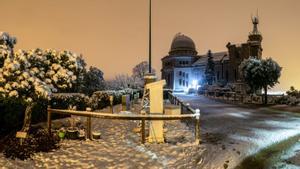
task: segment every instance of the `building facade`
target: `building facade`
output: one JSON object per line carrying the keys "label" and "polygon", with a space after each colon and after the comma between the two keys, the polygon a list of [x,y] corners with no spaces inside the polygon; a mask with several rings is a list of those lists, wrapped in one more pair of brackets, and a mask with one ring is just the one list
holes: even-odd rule
{"label": "building facade", "polygon": [[[195,44],[191,38],[183,34],[179,33],[174,37],[172,42],[170,50],[167,56],[162,58],[162,79],[166,79],[166,87],[175,91],[185,91],[190,88],[194,88],[196,89],[200,86],[205,84],[205,72],[208,60],[207,54],[203,55],[198,55]],[[255,57],[261,59],[262,55],[262,35],[258,30],[257,26],[259,22],[257,17],[253,17],[252,20],[253,26],[253,30],[249,34],[247,42],[240,44],[231,44],[230,42],[226,45],[227,51],[216,52],[212,52],[212,55],[214,63],[214,72],[215,76],[214,79],[214,83],[231,84],[243,84],[243,79],[240,71],[239,70],[239,66],[244,59],[251,57]]]}

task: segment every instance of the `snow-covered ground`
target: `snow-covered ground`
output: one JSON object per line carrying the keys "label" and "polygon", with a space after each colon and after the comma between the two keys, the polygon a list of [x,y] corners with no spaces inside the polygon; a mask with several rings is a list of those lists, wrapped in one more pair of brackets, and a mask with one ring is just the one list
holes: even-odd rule
{"label": "snow-covered ground", "polygon": [[[162,144],[148,144],[142,145],[140,142],[140,134],[133,131],[134,128],[137,127],[138,121],[114,120],[93,119],[92,121],[93,131],[98,131],[102,133],[101,139],[93,141],[87,141],[65,140],[61,141],[61,148],[52,152],[46,153],[39,153],[34,156],[32,160],[27,160],[25,161],[5,159],[1,153],[0,158],[0,166],[3,168],[9,168],[13,169],[18,168],[85,168],[130,168],[134,169],[139,168],[144,169],[151,168],[195,168],[198,163],[201,163],[201,156],[204,151],[204,146],[194,144],[194,133],[185,123],[178,121],[169,121],[165,123],[166,132],[165,130],[166,143]],[[68,120],[56,120],[54,124],[63,124]],[[139,108],[135,107],[135,111]],[[82,121],[85,122],[83,117]]]}
{"label": "snow-covered ground", "polygon": [[[189,103],[195,108],[200,108],[201,112],[201,145],[195,145],[194,140],[193,125],[187,127],[186,123],[178,121],[170,121],[165,123],[165,129],[166,143],[162,144],[148,144],[142,145],[140,142],[140,134],[133,131],[139,122],[135,121],[92,119],[93,130],[101,132],[102,136],[101,140],[91,141],[85,141],[63,140],[61,143],[61,148],[49,153],[39,153],[34,156],[32,160],[23,161],[15,160],[9,160],[0,155],[0,163],[3,168],[144,168],[192,168],[215,169],[233,168],[241,162],[246,157],[259,151],[268,146],[286,139],[292,136],[300,135],[300,117],[296,114],[263,108],[243,108],[233,105],[216,102],[201,96],[194,96],[178,95],[184,102]],[[289,149],[290,153],[286,153],[284,158],[299,164],[299,150],[297,146]],[[67,119],[55,121],[59,123],[64,123]],[[134,111],[139,109],[139,107],[134,107]]]}
{"label": "snow-covered ground", "polygon": [[[182,95],[177,95],[187,103],[190,103],[191,106],[195,108],[200,108],[201,112],[201,131],[204,144],[208,151],[208,156],[204,155],[204,162],[201,168],[223,168],[224,164],[228,165],[228,168],[233,168],[246,157],[255,153],[273,144],[280,142],[289,138],[300,134],[300,115],[287,112],[277,111],[273,111],[267,108],[244,108],[233,105],[215,102],[202,96]],[[218,141],[213,142],[209,141],[214,139]]]}

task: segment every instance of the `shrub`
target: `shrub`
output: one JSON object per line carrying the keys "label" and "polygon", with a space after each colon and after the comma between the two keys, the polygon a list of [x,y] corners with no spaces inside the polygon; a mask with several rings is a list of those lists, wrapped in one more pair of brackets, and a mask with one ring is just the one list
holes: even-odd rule
{"label": "shrub", "polygon": [[35,144],[36,142],[36,147],[35,151],[38,152],[49,152],[50,150],[59,148],[58,144],[59,142],[59,137],[55,134],[49,135],[48,131],[47,130],[39,129],[41,130],[36,130],[38,131],[34,134]]}
{"label": "shrub", "polygon": [[16,159],[17,158],[23,160],[30,158],[34,153],[39,152],[48,152],[59,147],[58,142],[59,144],[59,139],[55,134],[49,135],[47,131],[43,129],[39,129],[33,132],[34,133],[29,134],[28,138],[24,139],[23,138],[22,145],[19,138],[14,137],[10,138],[4,148],[4,154],[6,158]]}
{"label": "shrub", "polygon": [[296,90],[292,85],[290,88],[291,89],[286,92],[288,96],[292,96],[298,98],[300,98],[300,90]]}
{"label": "shrub", "polygon": [[[17,130],[20,129],[23,124],[24,114],[26,106],[23,100],[16,98],[6,98],[0,97],[0,135],[6,134],[7,133],[13,130]],[[32,121],[33,123],[37,123],[43,121],[45,121],[47,117],[47,104],[48,104],[47,100],[40,100],[42,99],[38,100],[38,104],[33,108],[32,117]]]}
{"label": "shrub", "polygon": [[61,109],[68,109],[71,107],[72,107],[76,106],[77,110],[81,110],[83,111],[86,109],[88,101],[89,98],[85,95],[80,93],[56,93],[58,94],[53,94],[50,101],[50,104],[52,108]]}
{"label": "shrub", "polygon": [[20,139],[13,137],[12,138],[8,140],[7,144],[4,148],[4,154],[6,158],[16,159],[17,158],[21,160],[24,160],[29,158],[33,155],[35,151],[34,150],[36,149],[35,140],[31,137],[23,140],[22,144],[20,144]]}
{"label": "shrub", "polygon": [[288,96],[283,96],[279,98],[274,102],[277,104],[284,104],[294,106],[298,105],[300,103],[300,99],[295,97],[296,96],[292,96],[286,95]]}

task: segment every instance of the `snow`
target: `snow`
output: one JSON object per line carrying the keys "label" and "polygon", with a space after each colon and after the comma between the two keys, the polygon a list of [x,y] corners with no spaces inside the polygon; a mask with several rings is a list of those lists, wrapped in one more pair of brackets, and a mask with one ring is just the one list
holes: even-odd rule
{"label": "snow", "polygon": [[[84,67],[78,58],[78,55],[69,51],[58,51],[51,49],[44,50],[40,49],[35,49],[26,51],[24,50],[19,50],[13,53],[11,48],[5,44],[0,46],[0,64],[3,58],[3,65],[0,65],[0,79],[1,95],[7,97],[21,97],[27,101],[32,101],[33,98],[49,98],[50,94],[60,89],[66,89],[73,86],[72,85],[76,80],[75,71],[81,71]],[[7,33],[1,33],[0,37],[6,41],[13,40]],[[18,94],[22,93],[22,95]]]}

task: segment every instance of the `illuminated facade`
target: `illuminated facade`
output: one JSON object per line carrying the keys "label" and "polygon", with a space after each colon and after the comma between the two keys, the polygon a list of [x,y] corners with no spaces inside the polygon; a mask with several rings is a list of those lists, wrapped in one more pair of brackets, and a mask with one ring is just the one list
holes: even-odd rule
{"label": "illuminated facade", "polygon": [[[191,38],[185,35],[178,33],[174,38],[172,42],[170,50],[168,55],[162,58],[162,79],[166,79],[166,87],[175,91],[185,91],[190,88],[194,88],[196,89],[200,86],[204,84],[205,72],[206,67],[208,58],[206,54],[204,55],[198,55],[195,44]],[[253,24],[253,30],[249,34],[247,43],[238,44],[234,44],[228,43],[226,46],[228,50],[220,52],[212,52],[213,60],[215,64],[214,69],[215,72],[214,83],[231,84],[243,83],[243,79],[239,70],[239,66],[241,62],[251,56],[259,58],[263,57],[262,56],[262,47],[261,45],[262,37],[260,33],[257,28],[258,18],[254,17],[252,20]]]}

